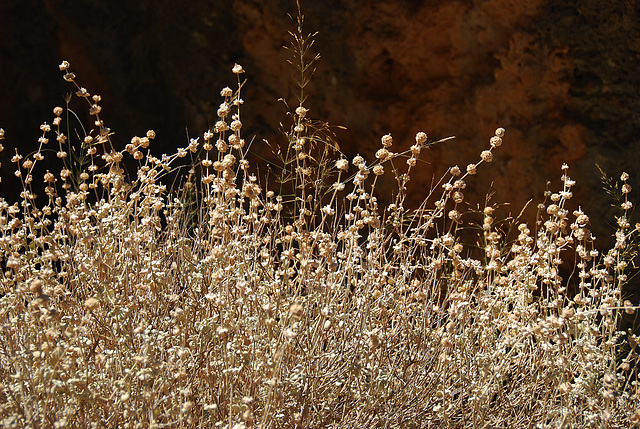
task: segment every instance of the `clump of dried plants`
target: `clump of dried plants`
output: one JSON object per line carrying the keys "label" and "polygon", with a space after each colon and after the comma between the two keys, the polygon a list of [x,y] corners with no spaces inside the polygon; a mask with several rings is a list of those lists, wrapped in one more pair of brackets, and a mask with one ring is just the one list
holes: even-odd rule
{"label": "clump of dried plants", "polygon": [[[492,160],[506,132],[499,127],[476,163],[462,168],[453,165],[416,211],[404,208],[406,186],[425,148],[435,143],[420,131],[409,151],[395,152],[392,136],[384,135],[374,161],[343,156],[326,126],[309,118],[305,89],[317,57],[310,57],[311,38],[303,33],[300,14],[291,49],[299,75],[300,92],[283,152],[282,177],[292,192],[266,189],[248,161],[241,120],[243,67],[236,65],[237,89],[223,88],[216,125],[171,155],[152,156],[153,130],[117,150],[101,117],[100,98],[80,86],[67,61],[60,64],[64,77],[87,102],[95,123],[78,142],[65,127],[65,108],[55,107],[52,124],[43,123],[39,149],[28,156],[14,154],[15,174],[24,184],[20,202],[12,204],[0,198],[0,420],[5,427],[170,427],[271,428],[372,427],[433,428],[538,427],[626,427],[640,423],[638,392],[638,335],[619,329],[622,315],[636,310],[621,292],[633,260],[632,245],[640,228],[629,224],[629,175],[622,174],[618,188],[621,198],[615,246],[606,252],[596,250],[586,214],[570,201],[574,184],[563,165],[560,190],[547,193],[536,224],[495,220],[495,207],[488,204],[471,211],[464,199],[466,183]],[[381,208],[375,195],[378,182],[391,179],[398,183],[392,203]],[[54,146],[61,169],[41,171],[45,152]],[[565,261],[574,261],[572,273],[560,276]],[[138,166],[134,175],[124,173],[127,161]],[[173,188],[162,178],[179,175]],[[45,198],[35,196],[41,182]],[[479,233],[469,240],[472,225]]]}

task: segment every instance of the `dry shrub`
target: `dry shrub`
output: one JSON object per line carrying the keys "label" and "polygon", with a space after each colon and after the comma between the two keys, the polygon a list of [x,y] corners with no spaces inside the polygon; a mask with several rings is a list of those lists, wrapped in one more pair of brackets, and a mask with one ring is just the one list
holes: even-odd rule
{"label": "dry shrub", "polygon": [[[55,107],[53,125],[43,124],[39,150],[28,156],[15,155],[16,175],[23,182],[22,200],[14,205],[0,199],[0,298],[0,419],[5,427],[438,427],[627,427],[640,421],[637,380],[637,334],[617,330],[622,313],[636,310],[621,294],[633,255],[629,249],[639,230],[629,225],[628,174],[621,176],[622,201],[615,247],[602,253],[595,249],[585,212],[568,209],[574,183],[563,166],[561,191],[548,193],[536,225],[495,221],[492,205],[473,211],[464,203],[465,182],[493,157],[506,131],[499,127],[478,161],[464,169],[452,167],[416,211],[404,209],[405,186],[424,149],[434,143],[421,131],[409,150],[396,154],[391,136],[384,136],[374,163],[357,156],[349,163],[323,125],[311,120],[304,105],[306,87],[315,58],[307,60],[311,40],[303,34],[301,16],[291,45],[300,75],[301,90],[284,151],[282,176],[293,194],[265,190],[248,163],[240,118],[243,69],[236,64],[237,89],[224,88],[216,125],[173,155],[152,156],[153,130],[117,151],[100,116],[100,98],[79,87],[67,61],[60,66],[95,119],[94,127],[77,141],[64,131],[63,108]],[[398,182],[397,193],[389,207],[378,207],[375,185],[387,175]],[[62,170],[34,176],[54,135]],[[161,177],[178,170],[187,172],[176,187],[166,186]],[[561,278],[563,259],[575,260],[573,275]],[[462,238],[479,215],[478,234],[471,241]],[[122,165],[129,159],[137,165],[137,174],[129,178]],[[45,199],[39,205],[34,184],[44,180]]]}

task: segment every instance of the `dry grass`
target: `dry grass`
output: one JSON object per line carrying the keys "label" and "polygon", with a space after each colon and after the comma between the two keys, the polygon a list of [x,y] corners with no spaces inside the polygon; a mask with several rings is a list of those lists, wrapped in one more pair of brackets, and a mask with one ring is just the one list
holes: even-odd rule
{"label": "dry grass", "polygon": [[[633,256],[629,249],[639,230],[629,225],[628,175],[621,176],[621,212],[615,247],[604,253],[595,250],[586,213],[569,209],[573,182],[563,167],[562,189],[548,194],[535,225],[495,221],[491,205],[472,211],[464,202],[465,182],[493,158],[493,151],[502,144],[504,129],[498,129],[477,163],[463,169],[452,167],[416,211],[403,208],[404,190],[423,149],[434,143],[421,132],[408,152],[394,154],[392,137],[386,135],[372,164],[359,157],[347,162],[323,125],[308,119],[304,92],[315,58],[308,62],[309,39],[303,36],[301,19],[292,46],[300,75],[299,105],[291,111],[292,125],[284,151],[283,181],[294,193],[268,191],[251,172],[241,131],[241,67],[236,66],[237,90],[224,88],[216,126],[172,155],[154,157],[149,150],[155,133],[133,138],[123,151],[116,150],[100,117],[99,96],[90,96],[78,85],[66,62],[60,67],[90,107],[96,125],[78,142],[64,128],[65,108],[56,108],[52,126],[44,124],[39,150],[26,157],[15,154],[16,174],[25,186],[21,202],[12,205],[0,199],[0,381],[0,419],[5,427],[307,427],[423,427],[427,428],[628,427],[640,421],[637,376],[638,336],[618,330],[622,313],[635,311],[620,293]],[[374,195],[377,182],[387,176],[399,183],[393,204],[380,208]],[[63,168],[59,172],[39,171],[45,149],[54,145]],[[180,167],[189,172],[172,188],[160,179]],[[127,177],[122,166],[130,157],[138,166],[136,176]],[[35,184],[45,180],[47,199],[37,204]],[[563,260],[576,260],[571,275],[560,277]],[[478,225],[476,237],[468,239],[472,224]]]}

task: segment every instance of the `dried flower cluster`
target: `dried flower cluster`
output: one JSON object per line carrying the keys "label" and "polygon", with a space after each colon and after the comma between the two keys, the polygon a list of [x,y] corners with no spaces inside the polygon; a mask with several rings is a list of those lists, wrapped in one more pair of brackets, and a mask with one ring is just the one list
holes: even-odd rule
{"label": "dried flower cluster", "polygon": [[[603,253],[596,250],[585,212],[568,208],[574,184],[563,165],[562,190],[548,193],[536,225],[516,224],[513,237],[490,205],[473,212],[465,202],[466,182],[501,144],[506,130],[498,128],[475,165],[451,167],[437,188],[426,191],[424,204],[415,212],[403,208],[406,186],[423,150],[433,143],[420,131],[409,150],[395,152],[392,136],[386,135],[371,165],[362,156],[329,158],[339,150],[309,117],[302,91],[293,118],[287,151],[295,198],[265,189],[250,169],[241,129],[241,65],[234,66],[238,89],[223,88],[216,125],[173,155],[152,156],[153,130],[116,151],[100,115],[100,97],[79,86],[68,62],[61,63],[64,79],[76,85],[95,119],[94,128],[76,144],[61,128],[63,108],[55,107],[52,125],[43,124],[39,150],[28,156],[14,155],[15,174],[23,183],[22,201],[12,205],[0,199],[0,419],[5,427],[221,427],[404,427],[626,427],[640,423],[637,334],[619,330],[621,315],[637,308],[621,293],[633,255],[628,251],[640,228],[630,226],[629,175],[622,174],[620,191],[623,198],[614,248]],[[378,207],[375,185],[391,173],[399,186],[392,205]],[[35,175],[47,147],[53,145],[63,168]],[[178,169],[185,158],[188,172],[178,188],[167,188],[161,177]],[[300,53],[303,84],[308,40],[301,36],[301,20],[293,51]],[[480,219],[477,241],[466,242],[461,231]],[[563,259],[576,259],[574,275],[561,277]],[[136,176],[128,178],[122,166],[128,158],[138,165]],[[43,181],[46,203],[38,204],[34,182]]]}

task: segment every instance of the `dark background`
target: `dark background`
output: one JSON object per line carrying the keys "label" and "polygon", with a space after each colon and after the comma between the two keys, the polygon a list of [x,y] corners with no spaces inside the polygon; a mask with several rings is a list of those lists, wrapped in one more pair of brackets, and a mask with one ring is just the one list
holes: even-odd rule
{"label": "dark background", "polygon": [[[418,204],[426,195],[432,179],[441,175],[450,165],[474,163],[498,125],[507,128],[504,146],[496,150],[494,163],[482,166],[467,188],[467,201],[482,203],[493,182],[494,202],[510,202],[515,215],[529,198],[538,203],[549,179],[553,190],[559,190],[562,162],[570,165],[569,175],[578,181],[570,210],[581,205],[590,216],[600,247],[610,244],[614,211],[602,187],[596,163],[616,179],[624,169],[631,174],[630,184],[636,183],[640,124],[638,117],[639,95],[640,12],[638,2],[601,0],[376,1],[316,0],[303,2],[307,32],[319,31],[314,47],[322,56],[310,89],[309,115],[348,128],[337,132],[341,148],[349,157],[361,152],[371,161],[383,134],[392,133],[398,150],[410,147],[416,131],[425,131],[432,139],[455,135],[457,139],[423,153],[423,159],[430,161],[410,183],[411,203]],[[154,128],[158,136],[154,143],[157,153],[174,151],[215,122],[220,88],[236,83],[230,69],[237,61],[247,70],[243,116],[245,138],[256,138],[251,150],[265,156],[269,148],[261,141],[284,142],[277,125],[286,119],[282,96],[293,103],[291,74],[282,45],[289,43],[287,32],[295,27],[287,15],[296,11],[294,0],[189,1],[1,0],[0,9],[0,125],[5,131],[1,193],[11,199],[17,196],[10,159],[16,146],[23,155],[35,149],[41,122],[51,123],[53,106],[64,106],[63,96],[74,88],[64,81],[57,65],[66,58],[82,86],[103,97],[101,117],[114,132],[113,141],[121,148],[133,137]],[[76,111],[86,110],[82,104],[74,104]],[[532,220],[536,210],[529,210],[527,219]],[[391,192],[392,183],[380,192]]]}

